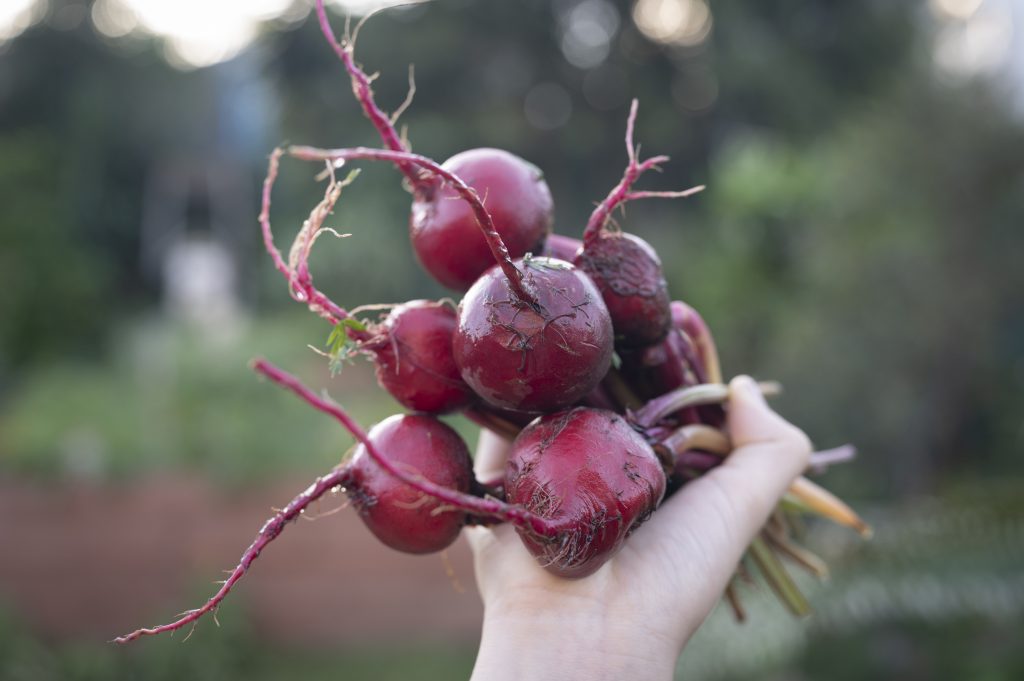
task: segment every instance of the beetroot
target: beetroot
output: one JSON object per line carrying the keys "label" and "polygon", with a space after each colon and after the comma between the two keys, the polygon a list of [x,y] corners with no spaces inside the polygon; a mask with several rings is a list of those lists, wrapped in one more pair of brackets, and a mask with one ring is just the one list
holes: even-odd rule
{"label": "beetroot", "polygon": [[[442,164],[445,169],[458,176],[480,196],[512,258],[519,258],[528,253],[539,253],[552,225],[553,206],[550,192],[539,169],[516,156],[497,149],[475,149],[457,154]],[[494,261],[471,208],[450,188],[435,183],[415,190],[410,220],[410,235],[413,248],[421,264],[435,279],[448,288],[464,292]]]}
{"label": "beetroot", "polygon": [[456,323],[456,314],[450,305],[426,300],[409,301],[394,308],[381,325],[377,336],[361,344],[361,350],[372,352],[376,365],[376,376],[381,386],[403,405],[412,410],[428,413],[446,413],[466,406],[475,398],[471,390],[462,380],[452,353],[452,338]]}
{"label": "beetroot", "polygon": [[684,333],[673,327],[663,341],[656,344],[633,350],[624,350],[620,352],[621,364],[620,372],[641,399],[647,400],[680,387],[695,385],[702,382],[703,369],[697,365],[695,352],[692,342]]}
{"label": "beetroot", "polygon": [[[410,216],[410,236],[414,251],[422,266],[441,284],[456,291],[464,291],[493,264],[488,243],[480,232],[478,215],[472,207],[458,200],[461,195],[435,173],[424,172],[424,168],[399,156],[391,159],[405,177],[413,194],[413,203]],[[539,253],[553,221],[553,204],[551,194],[539,168],[506,151],[490,148],[477,148],[459,153],[444,162],[443,168],[464,181],[483,201],[498,233],[507,246],[512,258]],[[408,141],[395,128],[398,113],[388,116],[375,103],[370,79],[354,59],[354,43],[349,40],[339,43],[335,38],[322,0],[318,0],[316,7],[320,29],[349,73],[354,95],[387,149],[394,152],[410,152]]]}
{"label": "beetroot", "polygon": [[[366,525],[381,542],[399,551],[418,554],[440,551],[450,545],[457,537],[465,521],[465,514],[453,509],[443,509],[439,501],[400,481],[379,466],[367,452],[365,445],[360,444],[348,465],[350,472],[345,485],[347,493]],[[472,479],[472,461],[464,441],[452,428],[432,417],[417,415],[395,415],[379,423],[369,431],[368,437],[392,462],[441,486],[464,493],[469,492]]]}
{"label": "beetroot", "polygon": [[661,262],[653,248],[645,241],[631,234],[602,230],[586,243],[574,263],[591,277],[597,286],[608,309],[612,320],[617,347],[630,348],[652,345],[662,340],[671,326],[668,287],[662,271]]}
{"label": "beetroot", "polygon": [[703,190],[703,186],[676,192],[633,191],[632,186],[642,174],[668,160],[668,156],[656,156],[641,162],[637,157],[632,135],[639,103],[633,100],[627,122],[626,141],[628,164],[621,180],[594,210],[584,231],[582,248],[573,261],[595,281],[608,307],[615,330],[616,347],[635,348],[657,343],[665,337],[671,324],[668,291],[660,260],[652,247],[641,238],[607,229],[613,211],[629,201],[644,198],[681,198]]}
{"label": "beetroot", "polygon": [[592,282],[574,266],[563,261],[540,257],[517,261],[524,275],[523,286],[536,297],[534,302],[528,302],[514,291],[502,270],[495,268],[484,274],[465,295],[459,306],[459,321],[453,340],[453,351],[463,379],[485,401],[499,408],[528,412],[553,411],[573,404],[592,390],[603,377],[610,366],[612,351],[612,330],[606,307]]}
{"label": "beetroot", "polygon": [[594,572],[617,551],[624,539],[655,510],[665,493],[665,475],[661,464],[650,446],[621,416],[608,411],[581,407],[540,418],[525,429],[513,443],[506,471],[505,490],[509,501],[553,522],[558,529],[556,536],[539,538],[526,531],[518,530],[523,542],[534,556],[550,571],[564,577],[584,577]]}
{"label": "beetroot", "polygon": [[[677,486],[718,466],[733,444],[722,426],[730,388],[722,384],[713,338],[702,318],[688,305],[670,302],[658,255],[645,241],[609,227],[614,209],[638,198],[686,196],[702,188],[680,192],[633,192],[635,179],[667,157],[638,161],[632,140],[637,104],[631,106],[625,137],[629,163],[621,181],[592,214],[581,241],[550,235],[551,197],[538,169],[506,152],[486,148],[458,154],[442,165],[410,151],[406,138],[374,102],[368,76],[354,63],[352,43],[339,44],[330,32],[323,0],[316,1],[320,25],[350,75],[355,95],[384,142],[385,149],[288,149],[291,156],[326,164],[330,180],[323,199],[300,230],[286,261],[273,243],[269,220],[270,192],[283,150],[271,155],[260,218],[266,248],[288,282],[292,296],[335,326],[331,339],[334,360],[358,351],[375,359],[379,383],[411,410],[435,413],[462,408],[471,420],[514,439],[503,479],[475,481],[467,446],[452,429],[427,414],[392,416],[367,433],[339,406],[263,360],[254,363],[257,371],[343,425],[359,443],[352,458],[317,480],[265,523],[222,587],[203,605],[167,625],[134,631],[118,642],[181,628],[214,611],[269,543],[323,494],[343,489],[371,532],[387,546],[409,553],[429,553],[448,547],[465,524],[511,523],[530,553],[552,574],[569,578],[587,577],[599,569],[662,502],[670,484]],[[479,276],[454,312],[445,304],[419,300],[392,307],[383,322],[356,319],[313,285],[307,258],[339,196],[354,175],[337,182],[334,169],[357,158],[391,162],[403,175],[414,197],[410,231],[416,254],[431,273],[447,286],[463,289]],[[751,558],[780,597],[799,615],[808,606],[774,554],[776,550],[816,569],[821,567],[790,542],[784,521],[777,515],[751,547]],[[850,509],[802,477],[788,490],[798,504],[866,532],[868,528]],[[614,335],[623,362],[611,369]],[[725,594],[740,616],[740,607],[731,586]]]}

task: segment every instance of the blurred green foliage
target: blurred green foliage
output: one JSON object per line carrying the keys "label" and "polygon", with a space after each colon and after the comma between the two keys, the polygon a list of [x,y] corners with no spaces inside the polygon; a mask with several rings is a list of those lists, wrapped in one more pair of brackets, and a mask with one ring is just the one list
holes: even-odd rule
{"label": "blurred green foliage", "polygon": [[[345,406],[359,422],[370,425],[401,409],[398,404],[375,385],[370,365],[360,358],[331,381],[326,360],[303,345],[305,339],[326,338],[330,328],[298,310],[244,324],[237,339],[215,339],[155,317],[121,332],[112,358],[100,363],[57,362],[39,370],[5,409],[0,439],[6,469],[24,475],[93,479],[124,479],[144,473],[197,470],[222,482],[239,484],[272,478],[285,471],[296,476],[323,472],[338,463],[353,440],[338,424],[257,377],[246,365],[250,357],[265,356],[281,363],[310,382],[346,396]],[[459,416],[448,420],[471,441],[478,429]]]}

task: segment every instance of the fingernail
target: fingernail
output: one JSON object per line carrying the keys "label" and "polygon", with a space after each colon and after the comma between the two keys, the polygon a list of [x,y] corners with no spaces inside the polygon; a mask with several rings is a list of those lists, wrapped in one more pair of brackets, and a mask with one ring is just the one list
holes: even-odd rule
{"label": "fingernail", "polygon": [[732,380],[730,384],[730,390],[742,395],[745,398],[755,400],[761,403],[765,401],[760,389],[752,377],[745,375],[739,375]]}

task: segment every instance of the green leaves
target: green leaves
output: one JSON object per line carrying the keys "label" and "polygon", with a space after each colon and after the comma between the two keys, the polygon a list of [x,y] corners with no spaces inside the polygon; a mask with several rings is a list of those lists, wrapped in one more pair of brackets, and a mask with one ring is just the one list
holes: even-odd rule
{"label": "green leaves", "polygon": [[366,325],[355,318],[344,318],[333,328],[326,341],[327,353],[330,361],[329,368],[332,377],[340,372],[345,363],[351,363],[359,350],[359,344],[349,337],[348,331],[353,330],[362,332],[367,330]]}

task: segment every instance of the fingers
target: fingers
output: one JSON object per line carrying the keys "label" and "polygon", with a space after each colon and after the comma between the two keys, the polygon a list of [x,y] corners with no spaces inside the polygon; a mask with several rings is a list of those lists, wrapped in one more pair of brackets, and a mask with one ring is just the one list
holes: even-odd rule
{"label": "fingers", "polygon": [[728,405],[728,428],[734,449],[720,469],[727,469],[736,474],[730,477],[729,485],[738,485],[733,491],[737,493],[745,492],[766,497],[757,511],[767,515],[788,486],[808,465],[811,451],[810,441],[804,433],[770,409],[756,383],[749,376],[739,376],[730,383],[730,399]]}
{"label": "fingers", "polygon": [[721,466],[688,483],[655,514],[649,524],[658,526],[658,532],[668,532],[680,555],[675,560],[699,558],[701,575],[693,575],[709,585],[719,583],[722,588],[748,545],[760,529],[790,483],[807,465],[811,449],[808,439],[800,430],[783,419],[769,408],[753,380],[748,377],[738,377],[730,383],[728,425],[735,448]]}
{"label": "fingers", "polygon": [[510,446],[510,442],[485,428],[481,430],[474,462],[474,471],[478,480],[485,483],[504,478],[505,468]]}

